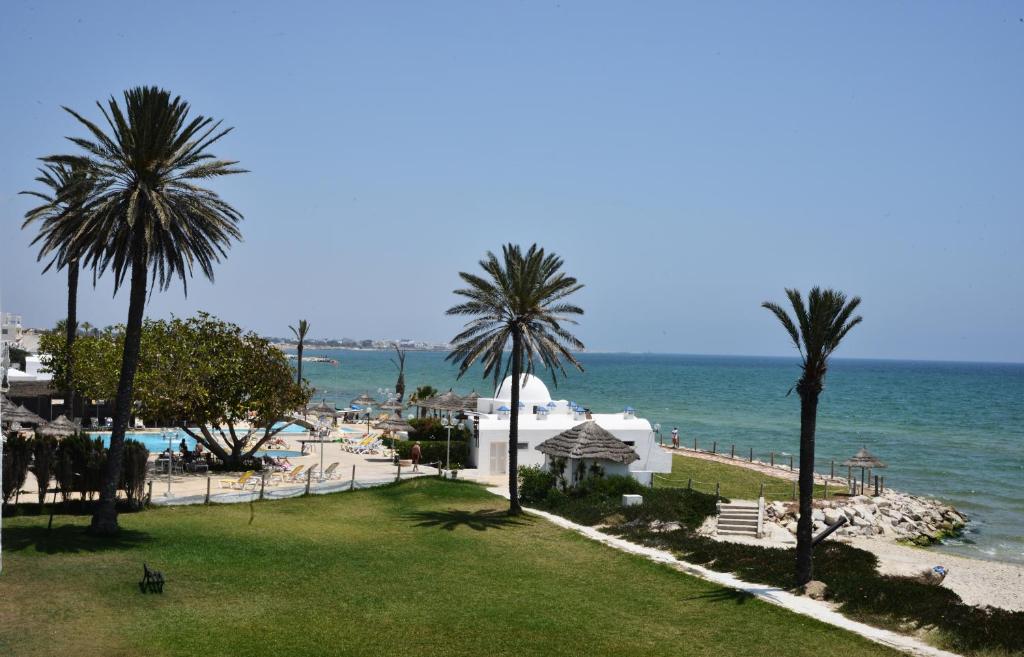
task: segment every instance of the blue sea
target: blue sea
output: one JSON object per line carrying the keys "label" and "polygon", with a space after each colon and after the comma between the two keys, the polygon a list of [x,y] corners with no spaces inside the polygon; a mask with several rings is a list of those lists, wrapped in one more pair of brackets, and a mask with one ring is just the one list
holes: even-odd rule
{"label": "blue sea", "polygon": [[[938,548],[980,558],[1024,562],[1024,364],[953,363],[834,359],[819,406],[817,433],[817,471],[827,473],[834,458],[837,475],[845,471],[837,464],[865,446],[889,466],[879,472],[889,487],[946,500],[969,515],[968,533]],[[797,359],[649,354],[583,354],[584,373],[572,372],[552,390],[553,397],[573,400],[598,412],[617,412],[627,405],[635,407],[639,416],[661,424],[665,436],[677,425],[683,444],[691,445],[695,437],[703,450],[717,441],[719,452],[735,448],[738,455],[768,460],[773,450],[784,464],[799,448],[799,399],[787,394],[800,373]],[[365,391],[376,397],[379,389],[394,388],[397,372],[390,353],[373,351],[307,350],[306,355],[329,355],[340,364],[303,363],[303,374],[317,389],[316,396],[343,406]],[[494,385],[474,370],[458,381],[457,371],[436,352],[409,352],[406,363],[406,395],[422,384],[467,395],[472,389],[488,396]]]}

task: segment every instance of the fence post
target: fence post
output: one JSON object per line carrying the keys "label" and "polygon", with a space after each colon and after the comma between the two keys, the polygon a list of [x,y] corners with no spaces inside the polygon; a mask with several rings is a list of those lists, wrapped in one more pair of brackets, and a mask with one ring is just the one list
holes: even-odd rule
{"label": "fence post", "polygon": [[764,496],[764,482],[760,482],[759,498],[763,498]]}
{"label": "fence post", "polygon": [[790,464],[789,463],[790,471],[793,471],[794,467],[794,459],[793,455],[790,455],[790,460],[789,458]]}
{"label": "fence post", "polygon": [[352,470],[350,486],[350,491],[354,490],[355,477],[356,465],[354,464],[353,463]]}
{"label": "fence post", "polygon": [[753,450],[751,446],[749,456],[749,461],[752,463],[754,459],[753,456]]}
{"label": "fence post", "polygon": [[833,479],[835,478],[835,462],[833,459],[831,462],[831,471],[830,478]]}
{"label": "fence post", "polygon": [[716,486],[715,493],[716,502],[719,501],[720,495],[720,482],[716,482]]}
{"label": "fence post", "polygon": [[307,475],[307,480],[305,490],[305,494],[308,495],[310,494],[311,478],[312,468],[306,469]]}
{"label": "fence post", "polygon": [[401,469],[401,464],[399,463],[397,467],[396,483],[400,481]]}
{"label": "fence post", "polygon": [[774,469],[774,452],[773,450],[770,454],[770,467],[773,467]]}
{"label": "fence post", "polygon": [[153,482],[154,481],[150,480],[147,482],[148,486],[148,491],[146,501],[147,506],[151,504],[152,494],[152,490]]}
{"label": "fence post", "polygon": [[828,488],[829,482],[827,479],[824,484],[824,495],[825,499],[828,499],[828,492],[829,494]]}
{"label": "fence post", "polygon": [[717,452],[717,441],[713,441],[713,445],[712,454],[716,454]]}
{"label": "fence post", "polygon": [[793,480],[793,486],[792,499],[795,500],[797,499],[797,482]]}
{"label": "fence post", "polygon": [[264,500],[264,493],[266,478],[265,473],[261,473],[260,487],[259,500]]}
{"label": "fence post", "polygon": [[692,490],[692,477],[690,478],[688,478],[687,489],[688,491]]}
{"label": "fence post", "polygon": [[731,447],[731,451],[730,458],[733,459],[735,458],[735,446],[734,443]]}
{"label": "fence post", "polygon": [[879,496],[880,492],[879,485],[879,476],[875,474],[874,479],[874,494],[876,497]]}
{"label": "fence post", "polygon": [[884,476],[881,477],[881,483],[882,491],[883,493],[885,489],[884,482]]}
{"label": "fence post", "polygon": [[211,478],[208,473],[206,484],[206,493],[204,501],[204,504],[210,504],[210,500]]}
{"label": "fence post", "polygon": [[696,452],[698,448],[697,445],[697,439],[698,438],[694,437],[694,445],[693,450]]}

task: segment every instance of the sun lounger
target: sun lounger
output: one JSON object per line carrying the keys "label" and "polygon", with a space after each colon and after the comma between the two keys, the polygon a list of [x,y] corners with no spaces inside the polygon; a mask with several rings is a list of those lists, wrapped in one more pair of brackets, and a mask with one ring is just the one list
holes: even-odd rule
{"label": "sun lounger", "polygon": [[221,479],[219,483],[221,489],[222,488],[243,489],[251,483],[250,481],[254,475],[254,471],[249,470],[242,474],[237,480],[225,479]]}
{"label": "sun lounger", "polygon": [[336,479],[340,477],[340,475],[336,473],[336,471],[340,464],[337,462],[333,462],[324,469],[322,476],[325,479]]}
{"label": "sun lounger", "polygon": [[298,483],[298,478],[303,472],[305,465],[298,465],[290,471],[285,473],[275,473],[271,476],[277,476],[280,483]]}

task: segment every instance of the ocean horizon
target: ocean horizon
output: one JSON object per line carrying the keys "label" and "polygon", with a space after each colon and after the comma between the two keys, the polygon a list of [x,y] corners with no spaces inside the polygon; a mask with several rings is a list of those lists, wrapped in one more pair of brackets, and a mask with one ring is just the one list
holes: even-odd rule
{"label": "ocean horizon", "polygon": [[[864,445],[888,465],[875,473],[885,476],[886,487],[947,501],[966,513],[970,520],[965,534],[933,549],[974,557],[1024,563],[1024,538],[1019,529],[1024,523],[1024,363],[833,358],[819,407],[816,447],[816,471],[827,473],[834,459],[837,474],[842,474],[840,463]],[[551,387],[553,397],[574,400],[598,412],[616,412],[628,405],[653,424],[660,422],[664,436],[678,426],[683,444],[708,448],[716,441],[720,452],[735,448],[737,454],[767,461],[772,451],[785,462],[799,447],[799,400],[795,394],[786,395],[799,375],[799,357],[597,352],[580,353],[585,372],[570,371]],[[394,388],[397,371],[387,350],[305,349],[304,356],[331,355],[340,363],[303,363],[303,374],[316,389],[314,396],[344,406],[362,393]],[[476,367],[459,380],[456,367],[445,361],[444,351],[409,351],[406,364],[406,397],[422,384],[456,392],[490,394],[494,380],[484,380]],[[537,371],[550,384],[548,373]]]}

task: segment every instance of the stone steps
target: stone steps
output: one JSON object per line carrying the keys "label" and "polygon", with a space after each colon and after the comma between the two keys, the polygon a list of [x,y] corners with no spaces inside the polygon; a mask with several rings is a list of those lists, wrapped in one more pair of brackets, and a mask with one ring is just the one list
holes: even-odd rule
{"label": "stone steps", "polygon": [[720,535],[738,535],[757,537],[759,533],[759,504],[755,502],[733,502],[719,505],[719,510],[716,533]]}

